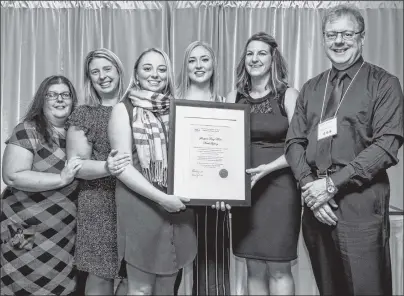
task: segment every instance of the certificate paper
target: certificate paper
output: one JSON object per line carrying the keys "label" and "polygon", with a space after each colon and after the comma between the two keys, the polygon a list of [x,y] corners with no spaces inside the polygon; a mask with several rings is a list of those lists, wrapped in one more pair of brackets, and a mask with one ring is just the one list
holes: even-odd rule
{"label": "certificate paper", "polygon": [[[171,110],[170,119],[169,188],[169,193],[191,198],[190,205],[211,205],[218,201],[224,201],[231,205],[250,206],[250,176],[244,172],[249,167],[249,123],[246,127],[246,120],[249,122],[249,115],[243,105],[195,101],[181,101],[171,107],[175,110]],[[236,107],[240,109],[229,109],[225,107]]]}

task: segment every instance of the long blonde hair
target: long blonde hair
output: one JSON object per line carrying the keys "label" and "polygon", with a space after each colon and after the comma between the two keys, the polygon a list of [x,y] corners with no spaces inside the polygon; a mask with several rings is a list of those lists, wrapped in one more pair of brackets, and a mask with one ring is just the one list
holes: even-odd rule
{"label": "long blonde hair", "polygon": [[201,46],[208,50],[211,56],[213,64],[213,71],[212,75],[210,79],[210,91],[213,98],[217,98],[218,88],[218,80],[217,61],[216,56],[211,46],[205,42],[199,41],[195,41],[188,45],[185,51],[184,58],[179,76],[178,77],[178,83],[176,96],[180,99],[184,99],[189,88],[191,83],[190,80],[187,69],[188,67],[188,61],[192,50],[199,46]]}

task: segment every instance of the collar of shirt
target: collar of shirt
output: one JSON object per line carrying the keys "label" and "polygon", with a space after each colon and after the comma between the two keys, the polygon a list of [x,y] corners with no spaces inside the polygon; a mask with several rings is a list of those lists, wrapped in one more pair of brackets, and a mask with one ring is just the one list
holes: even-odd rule
{"label": "collar of shirt", "polygon": [[[362,64],[364,60],[362,56],[360,56],[360,57],[353,65],[348,68],[344,70],[347,74],[348,77],[352,80],[358,70]],[[335,79],[337,74],[340,71],[333,67],[332,68],[330,75],[330,82],[331,82]]]}

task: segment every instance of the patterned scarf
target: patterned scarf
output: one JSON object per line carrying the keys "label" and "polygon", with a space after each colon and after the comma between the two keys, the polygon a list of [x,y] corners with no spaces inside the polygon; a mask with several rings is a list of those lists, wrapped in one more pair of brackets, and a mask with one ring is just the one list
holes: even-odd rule
{"label": "patterned scarf", "polygon": [[133,136],[141,166],[143,175],[151,182],[163,187],[167,187],[167,165],[168,133],[168,124],[170,97],[149,91],[143,90],[130,90],[129,97],[133,106],[133,119],[132,126]]}

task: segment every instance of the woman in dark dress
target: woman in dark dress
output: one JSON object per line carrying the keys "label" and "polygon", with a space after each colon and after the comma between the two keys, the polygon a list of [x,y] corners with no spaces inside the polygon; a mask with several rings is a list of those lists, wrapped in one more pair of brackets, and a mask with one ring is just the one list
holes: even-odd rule
{"label": "woman in dark dress", "polygon": [[[215,203],[214,207],[195,207],[198,248],[198,253],[193,265],[193,295],[226,295],[230,294],[229,261],[230,252],[229,247],[229,212],[224,209],[229,209],[229,205],[223,206],[221,211]],[[180,72],[176,98],[178,99],[225,102],[225,98],[217,94],[218,79],[216,57],[211,46],[201,41],[194,41],[186,48],[182,67]]]}
{"label": "woman in dark dress", "polygon": [[284,142],[289,123],[293,115],[296,99],[299,93],[295,89],[288,87],[286,63],[280,53],[275,39],[265,33],[261,32],[254,35],[248,40],[237,68],[237,77],[236,90],[231,92],[228,96],[228,101],[251,105],[251,154],[252,168],[246,171],[251,174],[252,188],[252,206],[248,208],[234,208],[232,225],[233,235],[233,252],[237,256],[246,258],[247,266],[247,281],[249,295],[261,295],[265,294],[288,295],[294,294],[294,283],[291,271],[291,261],[297,258],[297,245],[300,226],[301,209],[300,196],[295,179],[284,156]]}

